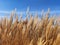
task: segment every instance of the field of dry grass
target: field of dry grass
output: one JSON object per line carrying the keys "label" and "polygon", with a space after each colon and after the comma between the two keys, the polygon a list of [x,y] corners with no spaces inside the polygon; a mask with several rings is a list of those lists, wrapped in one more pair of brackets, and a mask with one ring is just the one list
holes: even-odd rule
{"label": "field of dry grass", "polygon": [[[30,14],[26,16],[26,19],[24,20],[22,19],[22,17],[20,16],[20,21],[18,21],[18,16],[16,15],[14,22],[13,22],[13,16],[15,15],[13,13],[11,14],[10,19],[7,19],[6,17],[0,20],[0,45],[60,45],[60,26],[58,22],[59,22],[59,20],[58,21],[54,17],[49,17],[49,11],[48,10],[46,14],[45,17],[43,16],[41,18],[38,18],[38,15],[36,14],[34,18],[31,14]],[[29,17],[28,17],[29,16]],[[29,19],[28,19],[29,18]]]}

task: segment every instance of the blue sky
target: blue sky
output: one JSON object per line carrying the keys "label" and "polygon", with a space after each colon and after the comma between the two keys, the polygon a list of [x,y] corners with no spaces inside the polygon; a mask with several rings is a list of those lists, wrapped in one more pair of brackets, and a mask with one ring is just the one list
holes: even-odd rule
{"label": "blue sky", "polygon": [[13,8],[17,8],[20,12],[20,10],[26,10],[26,9],[29,5],[30,9],[31,10],[38,10],[45,9],[46,11],[47,8],[51,8],[52,10],[56,10],[54,9],[59,10],[60,8],[60,1],[58,0],[0,0],[0,10],[5,10],[9,11],[15,9]]}
{"label": "blue sky", "polygon": [[0,0],[0,12],[4,12],[2,13],[7,12],[9,12],[16,8],[17,8],[17,11],[26,11],[27,7],[29,6],[30,7],[30,11],[41,11],[43,9],[46,11],[49,7],[51,10],[52,11],[57,11],[55,12],[60,13],[60,0]]}

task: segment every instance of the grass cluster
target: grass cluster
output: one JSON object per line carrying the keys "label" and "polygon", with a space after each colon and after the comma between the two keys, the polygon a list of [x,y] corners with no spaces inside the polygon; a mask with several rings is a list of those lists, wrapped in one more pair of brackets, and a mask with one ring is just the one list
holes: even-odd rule
{"label": "grass cluster", "polygon": [[[43,16],[40,18],[39,19],[37,13],[34,18],[31,14],[27,15],[25,20],[24,21],[20,15],[20,21],[17,20],[19,20],[17,14],[13,23],[13,18],[14,14],[12,13],[10,17],[10,19],[4,18],[0,20],[0,45],[60,45],[60,26],[54,17],[49,17],[49,11],[48,11],[45,16],[46,17]],[[43,14],[42,13],[42,15],[43,15]],[[29,17],[28,18],[28,16],[29,16]]]}

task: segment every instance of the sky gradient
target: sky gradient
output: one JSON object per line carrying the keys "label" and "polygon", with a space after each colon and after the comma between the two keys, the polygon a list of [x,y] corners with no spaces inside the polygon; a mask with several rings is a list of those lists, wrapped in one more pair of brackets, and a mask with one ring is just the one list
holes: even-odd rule
{"label": "sky gradient", "polygon": [[8,13],[14,9],[16,8],[18,12],[22,11],[26,11],[27,7],[30,7],[30,11],[41,11],[43,8],[45,11],[49,8],[50,8],[52,12],[56,11],[56,13],[60,13],[60,0],[0,0],[0,13],[6,13],[7,12]]}

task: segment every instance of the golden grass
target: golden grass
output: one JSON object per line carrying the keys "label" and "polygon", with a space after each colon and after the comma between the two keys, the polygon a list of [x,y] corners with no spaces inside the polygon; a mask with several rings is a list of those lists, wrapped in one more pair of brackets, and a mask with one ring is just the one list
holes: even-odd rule
{"label": "golden grass", "polygon": [[[32,17],[31,14],[29,15],[30,16],[30,19],[28,20],[28,15],[26,16],[26,20],[22,20],[22,16],[20,16],[20,21],[18,21],[18,16],[16,15],[15,21],[13,22],[13,16],[15,15],[12,13],[10,19],[8,20],[7,18],[4,18],[0,20],[0,45],[60,45],[60,25],[57,22],[55,23],[56,20],[55,20],[55,18],[52,17],[50,18],[48,17],[49,16],[49,9],[48,12],[46,14],[45,18],[38,19],[38,16],[36,15],[35,17]],[[55,23],[55,24],[54,23]]]}

